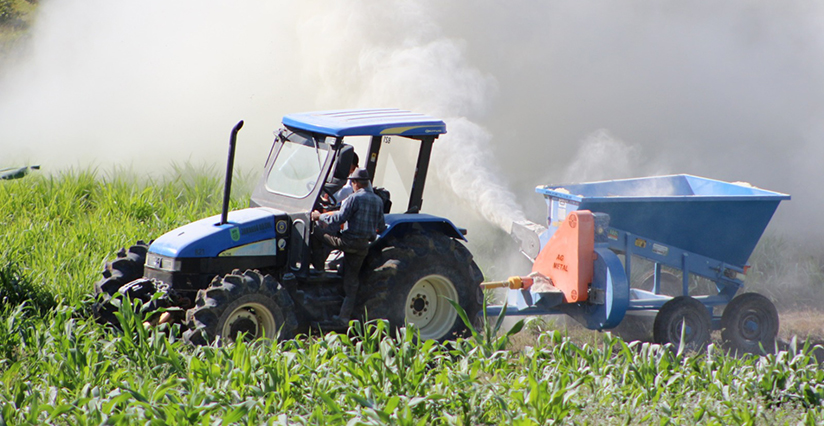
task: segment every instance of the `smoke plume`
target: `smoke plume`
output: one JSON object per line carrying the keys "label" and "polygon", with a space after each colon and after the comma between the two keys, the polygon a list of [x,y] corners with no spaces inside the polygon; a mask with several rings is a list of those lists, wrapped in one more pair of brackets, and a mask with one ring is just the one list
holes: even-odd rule
{"label": "smoke plume", "polygon": [[589,2],[465,1],[307,2],[127,1],[72,0],[42,3],[29,45],[21,61],[0,63],[0,167],[31,161],[53,171],[75,166],[130,166],[155,174],[173,161],[223,162],[229,130],[238,119],[247,121],[239,138],[238,165],[248,169],[260,167],[282,114],[299,111],[364,107],[399,107],[446,119],[449,133],[437,141],[423,208],[471,224],[470,236],[508,227],[508,222],[525,216],[541,223],[544,202],[534,191],[535,185],[669,173],[689,173],[791,193],[794,200],[782,205],[774,222],[782,231],[808,238],[820,235],[824,195],[816,188],[824,178],[819,162],[824,150],[824,5],[797,0],[776,3],[744,1]]}

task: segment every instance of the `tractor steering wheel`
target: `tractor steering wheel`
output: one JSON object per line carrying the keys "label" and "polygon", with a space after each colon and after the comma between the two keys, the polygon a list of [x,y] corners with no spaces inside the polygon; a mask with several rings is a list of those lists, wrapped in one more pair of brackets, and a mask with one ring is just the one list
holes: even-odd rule
{"label": "tractor steering wheel", "polygon": [[[338,204],[333,192],[328,188],[324,187],[321,192],[321,196],[319,202],[322,207],[326,210]],[[325,201],[323,195],[326,195],[327,199],[326,197]]]}

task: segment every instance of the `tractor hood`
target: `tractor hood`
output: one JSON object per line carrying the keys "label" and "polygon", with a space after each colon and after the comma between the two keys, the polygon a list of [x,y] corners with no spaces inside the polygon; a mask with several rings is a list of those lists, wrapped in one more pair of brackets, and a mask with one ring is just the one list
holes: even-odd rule
{"label": "tractor hood", "polygon": [[233,211],[228,214],[228,223],[220,225],[221,217],[217,215],[188,224],[165,234],[154,241],[149,248],[149,253],[172,258],[211,258],[221,256],[265,255],[269,254],[274,255],[277,250],[278,239],[287,233],[289,221],[285,213],[274,209],[259,207]]}

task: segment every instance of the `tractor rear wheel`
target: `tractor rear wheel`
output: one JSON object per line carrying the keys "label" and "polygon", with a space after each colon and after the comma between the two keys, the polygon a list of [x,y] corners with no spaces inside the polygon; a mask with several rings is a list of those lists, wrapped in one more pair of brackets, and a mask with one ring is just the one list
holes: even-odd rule
{"label": "tractor rear wheel", "polygon": [[298,325],[293,300],[271,275],[263,275],[255,270],[247,270],[241,274],[238,269],[222,278],[216,277],[208,288],[198,291],[195,301],[195,306],[186,312],[186,322],[188,329],[184,334],[184,340],[191,344],[206,345],[216,341],[220,344],[235,341],[242,336],[247,341],[263,338],[274,340],[293,338]]}
{"label": "tractor rear wheel", "polygon": [[472,322],[482,306],[483,294],[479,286],[483,276],[468,250],[459,242],[443,234],[420,231],[412,231],[400,237],[389,237],[387,244],[382,250],[370,253],[361,272],[361,283],[359,298],[361,308],[370,319],[379,318],[388,319],[394,330],[409,323],[415,325],[423,339],[445,340],[466,335],[467,328],[454,308],[447,299],[458,302]]}
{"label": "tractor rear wheel", "polygon": [[103,278],[94,284],[94,290],[95,302],[92,306],[93,314],[99,323],[117,323],[114,313],[119,308],[111,303],[111,298],[117,294],[120,288],[133,281],[143,277],[143,269],[149,245],[142,241],[138,242],[127,250],[122,248],[117,254],[115,260],[108,262],[102,272]]}
{"label": "tractor rear wheel", "polygon": [[655,318],[653,328],[654,342],[661,344],[671,343],[676,346],[683,344],[687,350],[697,351],[702,350],[708,345],[710,339],[712,319],[708,309],[700,301],[688,296],[678,296],[665,303],[661,308]]}
{"label": "tractor rear wheel", "polygon": [[775,349],[775,340],[777,336],[779,325],[779,319],[777,310],[773,303],[763,295],[755,293],[744,293],[732,299],[724,310],[721,320],[722,333],[721,334],[725,349],[737,354],[747,353],[760,354],[765,352],[770,353]]}

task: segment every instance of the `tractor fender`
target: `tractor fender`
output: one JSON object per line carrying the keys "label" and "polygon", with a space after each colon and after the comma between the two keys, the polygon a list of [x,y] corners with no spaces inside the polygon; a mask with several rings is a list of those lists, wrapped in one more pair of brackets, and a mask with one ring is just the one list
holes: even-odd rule
{"label": "tractor fender", "polygon": [[386,229],[378,235],[378,240],[383,239],[391,235],[403,234],[412,228],[416,225],[428,231],[444,234],[450,237],[466,241],[465,231],[457,227],[449,219],[426,214],[419,214],[389,214],[385,215]]}

